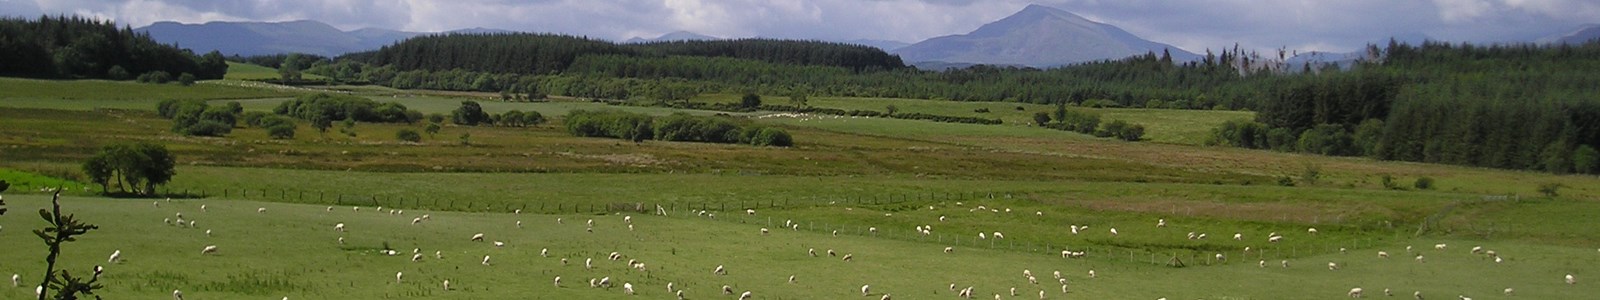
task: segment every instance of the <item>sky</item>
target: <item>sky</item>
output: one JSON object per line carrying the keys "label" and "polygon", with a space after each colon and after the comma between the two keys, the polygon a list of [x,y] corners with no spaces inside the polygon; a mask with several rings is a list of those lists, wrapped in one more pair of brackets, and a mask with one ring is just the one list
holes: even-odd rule
{"label": "sky", "polygon": [[1385,42],[1391,37],[1482,43],[1526,41],[1570,32],[1585,24],[1600,23],[1600,0],[1017,0],[0,0],[0,15],[21,16],[72,14],[113,20],[136,28],[160,21],[199,23],[211,21],[272,21],[317,20],[345,30],[379,28],[428,32],[480,27],[521,31],[562,33],[614,40],[655,36],[681,30],[725,38],[756,37],[831,40],[875,39],[912,43],[937,36],[963,34],[1034,4],[1059,8],[1099,22],[1115,25],[1149,40],[1171,44],[1193,52],[1234,47],[1266,51],[1281,48],[1304,51],[1354,51],[1369,43]]}

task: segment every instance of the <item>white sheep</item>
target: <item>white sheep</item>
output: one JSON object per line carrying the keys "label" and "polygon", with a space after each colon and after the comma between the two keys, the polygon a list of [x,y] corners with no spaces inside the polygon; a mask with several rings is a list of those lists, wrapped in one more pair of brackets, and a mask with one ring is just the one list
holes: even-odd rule
{"label": "white sheep", "polygon": [[674,288],[675,283],[673,282],[669,282],[666,286],[668,292],[670,293],[676,290]]}
{"label": "white sheep", "polygon": [[119,248],[113,252],[109,257],[107,262],[110,263],[115,263],[119,261],[121,253]]}
{"label": "white sheep", "polygon": [[589,281],[589,285],[591,288],[598,287],[597,280],[599,279],[594,278],[590,278]]}
{"label": "white sheep", "polygon": [[1318,230],[1317,229],[1313,227],[1314,228],[1308,228],[1307,232],[1309,233],[1307,234],[1317,234],[1318,232]]}
{"label": "white sheep", "polygon": [[561,287],[561,276],[555,276],[553,281],[553,285],[558,288]]}
{"label": "white sheep", "polygon": [[266,208],[265,207],[261,207],[257,209],[258,214],[259,213],[264,213],[266,212]]}
{"label": "white sheep", "polygon": [[1389,254],[1385,251],[1378,251],[1378,256],[1382,258],[1389,258]]}
{"label": "white sheep", "polygon": [[1575,277],[1571,274],[1567,274],[1565,277],[1565,282],[1570,285],[1575,285],[1576,281]]}
{"label": "white sheep", "polygon": [[586,226],[591,227],[595,226],[594,225],[594,220],[592,219],[587,219],[586,224]]}
{"label": "white sheep", "polygon": [[205,235],[208,237],[212,236],[212,230],[209,229],[205,231]]}
{"label": "white sheep", "polygon": [[978,237],[981,241],[981,239],[987,239],[987,237],[986,233],[982,232],[980,232],[978,233]]}
{"label": "white sheep", "polygon": [[769,231],[768,229],[763,227],[764,228],[760,228],[760,232],[762,235],[766,235],[770,232]]}
{"label": "white sheep", "polygon": [[419,253],[413,255],[412,260],[414,262],[419,262],[423,259],[423,255]]}
{"label": "white sheep", "polygon": [[724,285],[722,287],[723,294],[726,295],[730,295],[734,292],[733,291],[731,287],[732,286]]}
{"label": "white sheep", "polygon": [[1424,256],[1419,254],[1415,257],[1415,261],[1419,262],[1420,263],[1425,262],[1425,260]]}
{"label": "white sheep", "polygon": [[422,218],[418,217],[419,218],[414,218],[411,222],[412,225],[416,225],[420,224],[423,220]]}
{"label": "white sheep", "polygon": [[1016,297],[1016,289],[1015,287],[1011,287],[1009,290],[1009,295],[1014,297],[1015,295]]}
{"label": "white sheep", "polygon": [[337,223],[334,227],[335,230],[341,232],[346,232],[346,227],[344,223]]}
{"label": "white sheep", "polygon": [[1270,236],[1268,240],[1269,242],[1274,243],[1281,241],[1283,237],[1281,236]]}
{"label": "white sheep", "polygon": [[11,281],[13,285],[13,287],[18,287],[20,284],[20,275],[18,274],[13,274],[12,278],[11,276]]}
{"label": "white sheep", "polygon": [[[177,290],[174,290],[172,294],[175,300],[181,300],[183,299],[182,295],[183,295],[181,291]],[[41,286],[37,289],[36,290],[36,294],[42,294],[43,287]]]}
{"label": "white sheep", "polygon": [[1327,265],[1329,270],[1337,270],[1340,268],[1338,264],[1334,262],[1329,262]]}
{"label": "white sheep", "polygon": [[338,239],[337,240],[340,245],[344,245],[346,244],[345,239],[344,237],[338,237]]}
{"label": "white sheep", "polygon": [[829,249],[825,252],[831,257],[837,256],[833,249]]}
{"label": "white sheep", "polygon": [[629,295],[633,295],[635,293],[633,287],[630,283],[625,282],[623,286],[624,293]]}
{"label": "white sheep", "polygon": [[609,276],[600,279],[599,284],[600,286],[608,288],[611,287],[611,282],[610,284]]}
{"label": "white sheep", "polygon": [[398,271],[395,275],[396,282],[397,284],[402,282],[403,276],[403,271],[399,272]]}
{"label": "white sheep", "polygon": [[481,264],[485,266],[490,266],[490,256],[486,254],[482,260]]}
{"label": "white sheep", "polygon": [[1092,269],[1087,272],[1090,278],[1096,278],[1096,272]]}
{"label": "white sheep", "polygon": [[749,215],[755,215],[755,210],[753,209],[747,209],[746,212]]}
{"label": "white sheep", "polygon": [[872,233],[876,234],[878,231],[876,227],[869,227],[869,232]]}
{"label": "white sheep", "polygon": [[504,242],[498,241],[494,241],[493,244],[496,247],[502,247],[506,244]]}
{"label": "white sheep", "polygon": [[1289,261],[1287,260],[1282,260],[1281,263],[1281,267],[1284,268],[1289,268]]}
{"label": "white sheep", "polygon": [[1119,234],[1116,228],[1112,227],[1109,231],[1112,236],[1116,236]]}
{"label": "white sheep", "polygon": [[853,255],[854,254],[847,254],[842,257],[842,260],[847,262],[852,261]]}
{"label": "white sheep", "polygon": [[473,235],[472,235],[470,239],[470,241],[482,242],[484,239],[484,234],[482,233],[477,233]]}
{"label": "white sheep", "polygon": [[1236,233],[1233,235],[1233,239],[1237,241],[1242,241],[1243,239],[1243,237],[1241,233]]}
{"label": "white sheep", "polygon": [[202,255],[207,254],[214,254],[218,251],[218,247],[214,245],[209,245],[205,247],[204,247],[202,251],[201,252]]}
{"label": "white sheep", "polygon": [[446,279],[447,280],[443,280],[443,284],[442,285],[444,290],[447,291],[451,290],[451,287],[450,280]]}
{"label": "white sheep", "polygon": [[890,294],[885,294],[880,297],[880,300],[891,300],[891,298]]}
{"label": "white sheep", "polygon": [[1157,227],[1166,227],[1166,223],[1164,219],[1158,219]]}
{"label": "white sheep", "polygon": [[1004,235],[1000,232],[997,231],[993,233],[994,238],[999,239],[1004,239]]}
{"label": "white sheep", "polygon": [[1474,247],[1470,249],[1470,253],[1475,254],[1480,254],[1483,252],[1483,248],[1480,246],[1474,246]]}
{"label": "white sheep", "polygon": [[540,253],[541,257],[548,257],[548,249],[546,248],[542,248]]}
{"label": "white sheep", "polygon": [[1439,243],[1441,244],[1437,244],[1434,246],[1436,250],[1444,250],[1447,248],[1447,244],[1443,243]]}
{"label": "white sheep", "polygon": [[1415,300],[1423,300],[1423,296],[1421,295],[1420,291],[1414,291],[1413,296]]}
{"label": "white sheep", "polygon": [[834,230],[831,232],[832,236],[838,236],[838,231],[836,230]]}
{"label": "white sheep", "polygon": [[1497,256],[1493,258],[1495,263],[1499,263],[1503,262],[1503,259],[1500,257]]}
{"label": "white sheep", "polygon": [[560,224],[564,224],[564,219],[562,218],[557,218],[557,223]]}
{"label": "white sheep", "polygon": [[586,258],[585,261],[585,268],[588,269],[592,269],[592,258]]}
{"label": "white sheep", "polygon": [[751,291],[746,291],[742,293],[738,299],[741,300],[746,300],[751,299],[752,295],[753,295]]}
{"label": "white sheep", "polygon": [[719,265],[714,269],[713,274],[718,275],[727,275],[727,273],[722,265]]}
{"label": "white sheep", "polygon": [[1224,254],[1218,253],[1216,254],[1215,255],[1215,259],[1218,261],[1224,261],[1226,260]]}
{"label": "white sheep", "polygon": [[946,217],[942,215],[939,217],[939,221],[942,222],[946,221]]}
{"label": "white sheep", "polygon": [[1509,296],[1514,295],[1515,291],[1513,288],[1506,288],[1503,290],[1503,294]]}
{"label": "white sheep", "polygon": [[624,222],[628,224],[631,224],[631,216],[624,216]]}
{"label": "white sheep", "polygon": [[1347,295],[1352,298],[1362,298],[1363,289],[1358,287],[1357,288],[1353,288],[1349,291]]}
{"label": "white sheep", "polygon": [[1258,268],[1265,268],[1265,260],[1259,260],[1258,263]]}
{"label": "white sheep", "polygon": [[868,296],[870,288],[869,285],[862,285],[860,289],[862,296]]}
{"label": "white sheep", "polygon": [[954,248],[952,247],[946,246],[943,251],[948,254],[949,253],[953,253]]}
{"label": "white sheep", "polygon": [[678,300],[685,300],[684,292],[681,290],[677,290],[675,293],[676,296]]}

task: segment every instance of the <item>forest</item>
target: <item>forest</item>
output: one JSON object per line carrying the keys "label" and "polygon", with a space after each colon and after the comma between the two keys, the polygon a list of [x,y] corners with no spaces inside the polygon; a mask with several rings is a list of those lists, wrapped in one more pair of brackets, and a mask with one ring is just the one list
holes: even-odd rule
{"label": "forest", "polygon": [[[221,79],[228,70],[223,55],[214,51],[199,57],[188,50],[155,42],[146,34],[135,33],[128,27],[118,28],[115,23],[74,16],[44,16],[36,19],[0,18],[0,76],[60,79],[95,79],[128,80],[143,76],[147,79],[153,76],[176,78],[186,74],[198,79]],[[163,82],[165,80],[145,80]]]}

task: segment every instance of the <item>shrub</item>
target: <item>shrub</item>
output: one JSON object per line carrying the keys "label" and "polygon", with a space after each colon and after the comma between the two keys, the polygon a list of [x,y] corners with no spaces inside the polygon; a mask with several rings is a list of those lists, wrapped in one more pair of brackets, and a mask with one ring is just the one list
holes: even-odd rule
{"label": "shrub", "polygon": [[311,121],[323,118],[330,120],[338,120],[351,119],[362,122],[397,123],[411,123],[420,112],[413,112],[407,109],[404,105],[396,103],[381,103],[365,98],[355,96],[320,93],[301,96],[289,101],[285,101],[273,109],[274,113]]}
{"label": "shrub", "polygon": [[1420,177],[1415,180],[1414,184],[1414,188],[1421,190],[1425,190],[1432,189],[1434,185],[1434,180],[1429,177]]}
{"label": "shrub", "polygon": [[460,107],[452,111],[452,115],[451,119],[453,123],[461,125],[475,126],[490,120],[490,116],[482,110],[481,106],[476,101],[462,101]]}
{"label": "shrub", "polygon": [[266,127],[269,137],[276,139],[293,139],[295,135],[296,125],[286,122],[276,124]]}
{"label": "shrub", "polygon": [[231,133],[232,126],[215,121],[205,120],[196,123],[183,129],[184,134],[196,136],[202,136],[221,137]]}
{"label": "shrub", "polygon": [[441,126],[437,123],[429,123],[425,128],[425,130],[429,135],[431,137],[436,134],[441,130]]}
{"label": "shrub", "polygon": [[1388,174],[1383,174],[1380,179],[1382,186],[1387,189],[1399,189],[1398,183],[1395,181],[1394,177]]}
{"label": "shrub", "polygon": [[186,86],[191,86],[196,83],[196,78],[193,74],[187,73],[183,73],[178,76],[177,80],[181,85]]}
{"label": "shrub", "polygon": [[746,108],[755,108],[760,106],[762,102],[761,96],[751,93],[747,93],[741,97],[740,106]]}
{"label": "shrub", "polygon": [[416,131],[411,129],[401,129],[396,132],[396,138],[402,141],[411,142],[420,142],[422,138],[420,134]]}
{"label": "shrub", "polygon": [[1538,192],[1548,197],[1554,198],[1558,196],[1559,189],[1565,186],[1559,183],[1543,183],[1538,188]]}

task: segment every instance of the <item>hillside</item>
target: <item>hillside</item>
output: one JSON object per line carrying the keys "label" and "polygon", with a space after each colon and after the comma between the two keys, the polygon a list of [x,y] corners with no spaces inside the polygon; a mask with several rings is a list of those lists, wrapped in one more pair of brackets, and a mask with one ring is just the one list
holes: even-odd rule
{"label": "hillside", "polygon": [[1031,5],[1016,14],[983,26],[968,34],[946,36],[934,38],[894,50],[895,54],[910,62],[978,63],[997,65],[1020,65],[1036,67],[1051,67],[1090,61],[1116,59],[1153,52],[1159,54],[1167,51],[1177,61],[1193,60],[1199,56],[1176,47],[1143,39],[1114,26],[1089,20],[1065,11],[1039,5]]}

